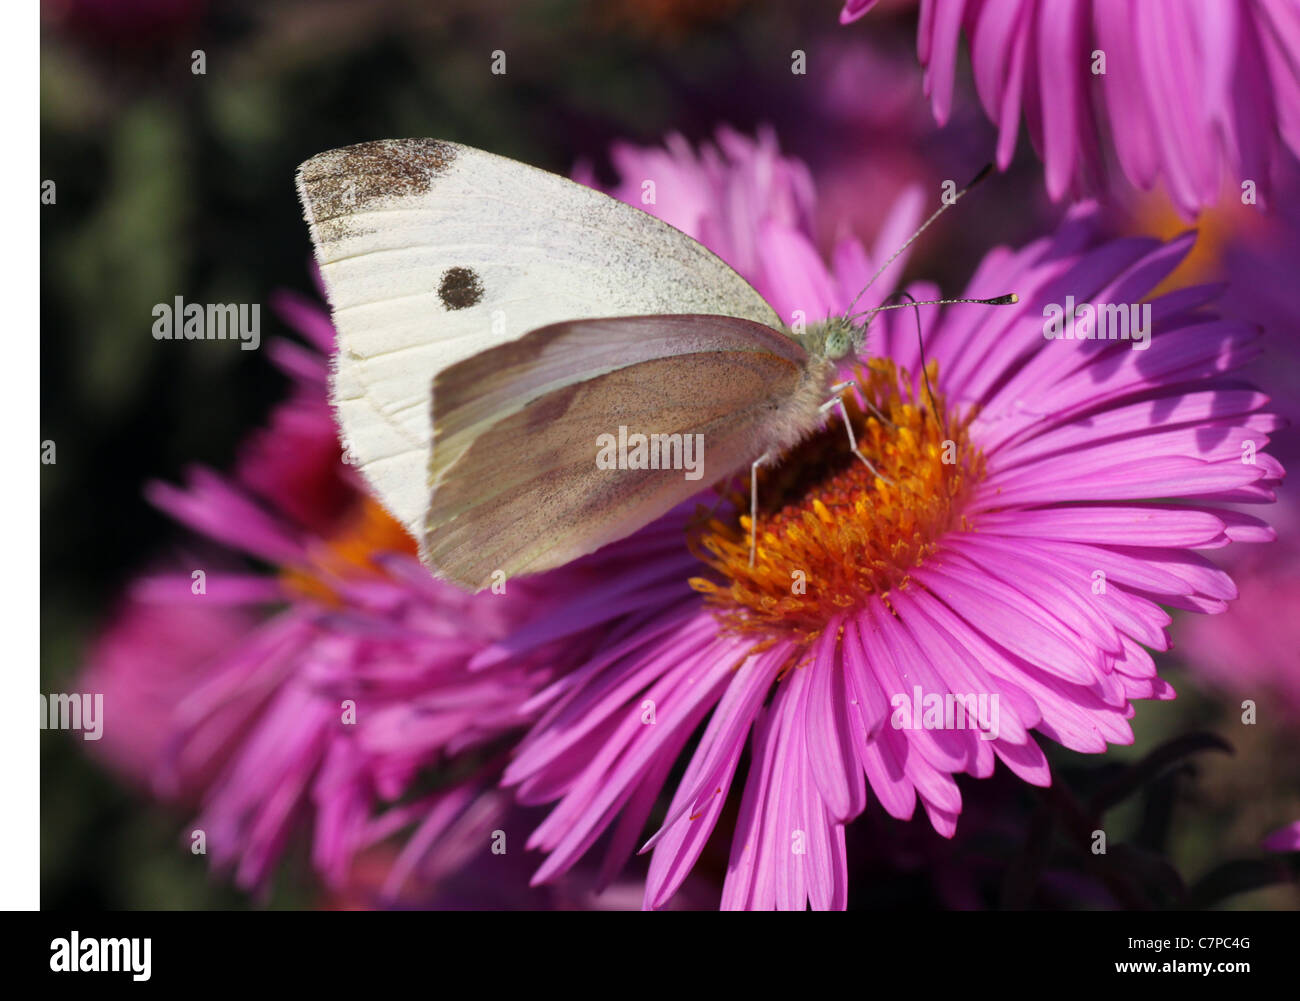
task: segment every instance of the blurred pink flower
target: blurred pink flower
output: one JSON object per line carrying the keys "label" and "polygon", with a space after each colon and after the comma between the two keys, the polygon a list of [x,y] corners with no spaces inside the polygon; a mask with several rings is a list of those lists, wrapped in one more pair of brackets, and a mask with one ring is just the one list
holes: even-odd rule
{"label": "blurred pink flower", "polygon": [[[579,867],[565,877],[542,886],[529,885],[531,857],[517,848],[515,833],[536,820],[530,813],[512,806],[510,793],[493,789],[466,800],[469,806],[436,830],[437,851],[425,851],[414,866],[403,866],[393,851],[373,852],[358,860],[346,885],[329,895],[328,906],[334,909],[509,910],[638,910],[643,888],[637,879],[626,876],[603,886],[589,867]],[[708,908],[716,898],[717,889],[701,878],[690,879],[674,902],[675,909]],[[485,848],[499,836],[498,853]]]}
{"label": "blurred pink flower", "polygon": [[[81,683],[105,696],[106,734],[93,748],[119,769],[163,797],[202,804],[194,828],[204,830],[213,866],[234,866],[239,886],[261,888],[295,829],[310,831],[314,865],[330,885],[342,885],[355,854],[409,826],[415,830],[394,862],[393,892],[440,836],[489,793],[501,762],[466,779],[438,773],[450,757],[469,754],[527,722],[520,705],[550,673],[525,659],[471,674],[467,660],[537,606],[527,582],[510,582],[510,593],[477,600],[433,579],[415,558],[411,539],[360,488],[358,478],[342,462],[326,395],[327,364],[334,332],[322,309],[294,296],[280,296],[279,312],[313,343],[313,350],[283,341],[272,346],[274,360],[294,380],[289,398],[243,449],[231,478],[196,468],[184,488],[154,483],[147,491],[154,504],[218,546],[172,570],[141,578],[92,652]],[[238,562],[236,552],[270,567],[269,573]],[[490,829],[477,830],[486,851]]]}
{"label": "blurred pink flower", "polygon": [[[1280,540],[1269,547],[1233,547],[1224,553],[1221,562],[1238,583],[1241,598],[1226,615],[1212,618],[1183,617],[1174,625],[1175,650],[1197,676],[1219,691],[1258,702],[1265,718],[1283,716],[1300,721],[1300,618],[1293,613],[1300,604],[1300,501],[1284,489],[1271,518]],[[1243,230],[1235,227],[1221,235],[1219,270],[1228,277],[1224,309],[1261,327],[1263,354],[1250,368],[1249,376],[1269,394],[1274,408],[1287,422],[1270,442],[1270,452],[1288,465],[1300,459],[1300,309],[1294,294],[1294,262],[1300,253],[1300,176],[1292,176],[1276,211]]]}
{"label": "blurred pink flower", "polygon": [[[920,189],[911,185],[884,214],[884,222],[869,256],[853,233],[841,233],[833,248],[830,271],[823,266],[816,249],[817,196],[810,171],[801,161],[781,155],[775,132],[765,127],[753,139],[725,126],[717,130],[715,143],[701,143],[698,153],[680,134],[668,137],[663,147],[639,147],[621,142],[612,148],[611,159],[621,178],[608,193],[671,224],[706,245],[747,279],[789,323],[796,308],[804,311],[809,321],[828,315],[837,301],[852,297],[865,281],[868,260],[882,261],[898,248],[919,222],[923,199]],[[897,281],[908,259],[905,254],[881,276],[875,289],[859,302],[863,309],[879,304]],[[584,183],[595,183],[588,169],[581,166],[573,176]]]}
{"label": "blurred pink flower", "polygon": [[[1300,154],[1300,6],[1292,0],[1190,3],[1173,0],[1066,0],[1051,5],[1022,0],[920,0],[918,50],[936,121],[946,123],[951,109],[961,31],[967,34],[976,91],[988,117],[998,126],[997,163],[1004,168],[1012,161],[1023,111],[1032,143],[1045,163],[1047,188],[1053,200],[1095,183],[1104,165],[1101,134],[1108,135],[1120,167],[1130,182],[1146,191],[1160,181],[1186,219],[1217,199],[1225,179],[1253,182],[1266,201],[1271,173],[1283,148]],[[844,24],[857,19],[875,4],[869,0],[848,0],[840,16]]]}
{"label": "blurred pink flower", "polygon": [[[961,173],[973,174],[984,151],[967,134],[947,135],[941,157],[927,144],[933,133],[923,98],[914,82],[909,55],[895,47],[877,46],[870,39],[827,43],[819,59],[827,68],[817,78],[820,88],[812,99],[815,109],[796,148],[808,151],[817,179],[815,230],[819,249],[830,253],[834,241],[850,233],[878,233],[900,199],[918,197],[914,192],[939,190],[944,171],[955,163],[969,164]],[[827,134],[834,135],[834,142],[824,141]]]}
{"label": "blurred pink flower", "polygon": [[[749,567],[746,522],[733,516],[703,520],[683,509],[598,554],[615,570],[604,587],[659,585],[664,597],[629,608],[617,636],[567,670],[529,704],[543,712],[504,774],[525,804],[556,803],[528,843],[549,855],[533,879],[542,883],[568,870],[608,831],[605,873],[615,872],[631,851],[679,758],[687,758],[664,822],[654,837],[645,906],[664,906],[691,870],[722,814],[746,747],[751,749],[722,902],[728,908],[830,908],[846,906],[845,824],[862,811],[870,788],[893,817],[910,818],[919,799],[936,831],[951,836],[962,807],[954,773],[989,776],[997,759],[1026,781],[1045,786],[1050,770],[1030,730],[1084,753],[1131,741],[1133,699],[1173,697],[1144,647],[1166,648],[1164,605],[1218,613],[1236,593],[1230,578],[1193,550],[1273,537],[1262,521],[1221,508],[1225,500],[1267,501],[1282,468],[1263,454],[1255,467],[1241,464],[1236,442],[1246,432],[1263,445],[1275,425],[1262,394],[1218,378],[1249,359],[1252,330],[1203,310],[1218,290],[1200,287],[1170,292],[1151,303],[1153,336],[1147,352],[1120,342],[1044,339],[1044,307],[1072,295],[1085,302],[1137,302],[1179,263],[1193,239],[1096,241],[1091,206],[1082,206],[1048,239],[988,254],[964,295],[984,297],[1018,291],[1020,305],[995,309],[960,306],[924,323],[940,403],[937,415],[920,389],[916,335],[911,316],[880,319],[870,367],[857,374],[857,391],[884,415],[854,417],[859,441],[890,480],[874,479],[849,457],[840,428],[792,451],[762,482],[785,505],[759,523],[760,560]],[[828,269],[812,250],[806,201],[789,208],[802,176],[767,148],[738,146],[716,162],[674,154],[674,189],[714,193],[677,218],[752,281],[784,317],[799,309],[812,321],[843,311],[882,256],[846,242]],[[917,686],[928,696],[982,695],[1000,700],[998,732],[908,725],[898,714]],[[772,204],[739,198],[717,178],[749,178],[759,157],[780,194]],[[621,150],[625,198],[645,180],[668,175],[662,150],[637,158]],[[577,590],[566,624],[608,623],[609,608]],[[475,656],[482,667],[528,648],[517,638]]]}
{"label": "blurred pink flower", "polygon": [[179,703],[205,676],[206,664],[245,639],[255,626],[256,616],[243,608],[200,602],[164,604],[127,599],[97,642],[81,682],[89,691],[103,692],[112,719],[101,740],[88,747],[125,777],[157,795],[192,804],[223,764],[219,750],[237,737],[250,714],[246,706],[234,701],[207,720],[206,747],[198,755],[170,747],[171,734],[167,722]]}
{"label": "blurred pink flower", "polygon": [[1243,550],[1226,563],[1239,587],[1240,597],[1227,615],[1213,618],[1185,617],[1175,627],[1176,650],[1199,677],[1218,690],[1271,707],[1268,716],[1281,714],[1300,721],[1300,618],[1294,612],[1300,605],[1300,514],[1293,500],[1280,503],[1273,521],[1280,540],[1272,546]]}

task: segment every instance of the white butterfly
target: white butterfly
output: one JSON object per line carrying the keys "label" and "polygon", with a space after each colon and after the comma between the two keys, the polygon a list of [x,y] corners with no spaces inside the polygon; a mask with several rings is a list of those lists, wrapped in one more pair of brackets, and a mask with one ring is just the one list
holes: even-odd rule
{"label": "white butterfly", "polygon": [[861,332],[839,318],[795,336],[747,281],[697,242],[654,217],[560,176],[462,145],[427,138],[371,142],[323,153],[301,165],[296,181],[339,333],[331,395],[346,447],[382,503],[420,542],[421,557],[435,573],[471,590],[484,589],[498,570],[509,576],[554,568],[631,533],[699,491],[701,484],[661,469],[601,469],[596,462],[598,436],[629,426],[646,433],[704,435],[708,483],[727,477],[765,455],[777,455],[819,426],[838,359],[860,346]]}

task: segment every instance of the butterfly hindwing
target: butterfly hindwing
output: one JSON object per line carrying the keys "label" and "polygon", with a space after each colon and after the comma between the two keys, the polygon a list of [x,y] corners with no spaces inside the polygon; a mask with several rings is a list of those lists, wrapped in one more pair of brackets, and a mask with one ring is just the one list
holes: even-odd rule
{"label": "butterfly hindwing", "polygon": [[[557,567],[628,534],[715,482],[750,463],[792,418],[791,410],[815,411],[821,390],[810,383],[802,348],[767,327],[727,316],[630,316],[561,323],[532,332],[519,342],[486,351],[438,375],[433,394],[434,426],[433,481],[422,554],[435,571],[469,588],[483,588],[497,569],[510,576]],[[691,447],[702,441],[702,463],[689,479],[686,469],[600,468],[600,441],[636,435],[692,436]]]}
{"label": "butterfly hindwing", "polygon": [[530,332],[519,340],[488,349],[441,371],[434,379],[431,411],[434,439],[427,484],[437,490],[446,474],[477,434],[548,392],[612,371],[659,358],[729,351],[770,353],[802,368],[807,354],[799,344],[763,325],[726,316],[678,315],[604,318],[556,323]]}

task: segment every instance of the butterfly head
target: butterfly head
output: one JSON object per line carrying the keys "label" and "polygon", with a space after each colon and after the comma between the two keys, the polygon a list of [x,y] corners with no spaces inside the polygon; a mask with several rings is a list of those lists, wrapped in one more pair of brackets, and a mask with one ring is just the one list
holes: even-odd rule
{"label": "butterfly head", "polygon": [[851,355],[860,355],[864,341],[864,328],[854,323],[846,316],[836,316],[828,319],[812,327],[804,338],[806,346],[810,352],[827,359],[837,361]]}

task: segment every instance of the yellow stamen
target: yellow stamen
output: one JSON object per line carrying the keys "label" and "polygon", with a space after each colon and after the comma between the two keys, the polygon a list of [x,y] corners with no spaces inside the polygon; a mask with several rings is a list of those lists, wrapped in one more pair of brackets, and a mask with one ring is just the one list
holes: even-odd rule
{"label": "yellow stamen", "polygon": [[[928,394],[914,390],[911,378],[886,359],[874,359],[856,372],[858,390],[888,421],[880,421],[848,394],[844,398],[860,449],[882,476],[876,477],[849,451],[844,429],[837,420],[769,466],[759,468],[757,558],[750,567],[748,498],[735,493],[732,499],[738,517],[695,524],[688,535],[692,549],[714,573],[690,581],[730,628],[769,635],[792,635],[806,641],[815,638],[834,615],[906,586],[909,573],[930,555],[945,532],[966,529],[960,515],[965,498],[984,475],[984,456],[969,441],[970,413],[960,420],[947,413],[943,396],[935,394],[939,414],[928,412]],[[937,382],[937,365],[928,367],[931,385]]]}
{"label": "yellow stamen", "polygon": [[338,532],[310,549],[307,560],[301,565],[283,567],[280,578],[287,589],[305,597],[310,597],[331,604],[340,604],[336,586],[342,580],[383,573],[372,558],[379,553],[407,553],[414,556],[416,549],[414,540],[377,502],[367,496],[363,498],[354,511],[345,517]]}

